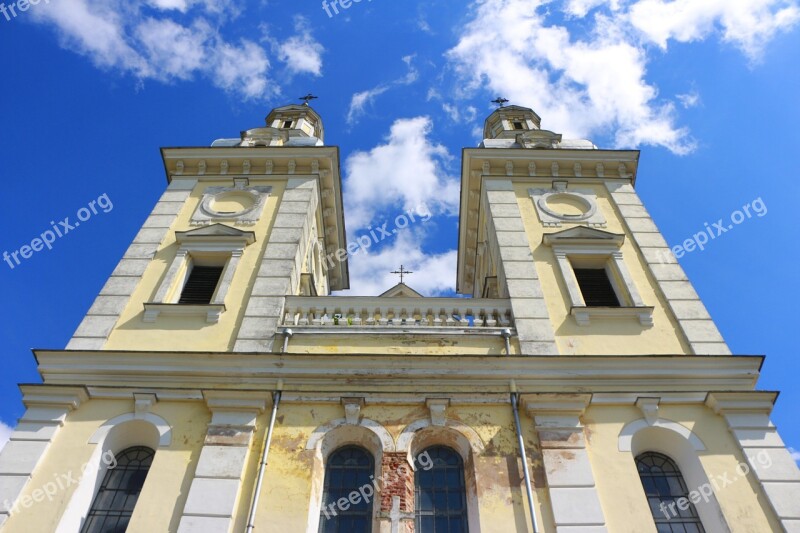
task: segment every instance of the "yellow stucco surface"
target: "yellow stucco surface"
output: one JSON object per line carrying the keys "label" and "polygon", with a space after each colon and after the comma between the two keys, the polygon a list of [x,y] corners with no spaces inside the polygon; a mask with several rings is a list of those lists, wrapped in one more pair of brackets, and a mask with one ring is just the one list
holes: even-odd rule
{"label": "yellow stucco surface", "polygon": [[663,296],[658,289],[646,265],[605,188],[600,184],[581,184],[581,189],[591,189],[596,195],[599,208],[607,220],[607,226],[602,230],[617,234],[625,234],[625,242],[621,249],[625,263],[645,304],[654,307],[652,327],[644,327],[634,318],[593,318],[589,326],[579,326],[570,314],[569,294],[558,268],[553,250],[542,243],[543,235],[572,228],[581,225],[566,223],[560,228],[543,228],[527,189],[539,187],[550,187],[551,183],[543,181],[540,185],[529,182],[514,184],[515,190],[525,229],[531,248],[560,353],[564,355],[623,355],[692,354]]}

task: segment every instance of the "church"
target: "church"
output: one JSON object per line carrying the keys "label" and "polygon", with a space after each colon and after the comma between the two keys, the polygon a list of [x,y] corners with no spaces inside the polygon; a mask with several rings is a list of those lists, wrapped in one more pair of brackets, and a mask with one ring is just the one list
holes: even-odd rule
{"label": "church", "polygon": [[25,412],[0,456],[0,532],[5,533],[273,533],[651,533],[800,532],[800,472],[769,417],[779,393],[756,388],[763,356],[734,356],[636,193],[639,151],[605,149],[546,130],[532,108],[502,105],[487,118],[480,146],[462,150],[456,297],[423,297],[406,278],[377,297],[334,295],[350,286],[339,148],[326,144],[322,118],[307,102],[272,109],[263,125],[207,146],[162,148],[167,187],[64,350],[34,351],[42,383],[20,385]]}

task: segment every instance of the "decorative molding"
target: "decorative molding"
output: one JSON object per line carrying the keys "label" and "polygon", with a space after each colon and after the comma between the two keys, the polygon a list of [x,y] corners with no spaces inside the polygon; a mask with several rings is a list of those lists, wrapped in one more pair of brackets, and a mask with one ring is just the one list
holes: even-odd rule
{"label": "decorative molding", "polygon": [[446,415],[446,410],[450,403],[449,399],[434,398],[434,399],[426,399],[426,405],[429,409],[432,425],[436,426],[445,427],[447,418]]}
{"label": "decorative molding", "polygon": [[652,427],[659,418],[659,406],[660,398],[652,398],[642,397],[637,399],[636,403],[636,407],[639,408],[648,424]]}
{"label": "decorative molding", "polygon": [[411,451],[411,445],[413,440],[420,430],[430,427],[435,427],[448,428],[456,431],[465,438],[474,454],[478,455],[484,450],[485,446],[479,434],[472,428],[459,421],[451,419],[446,419],[444,425],[440,426],[433,426],[432,421],[429,418],[417,420],[411,423],[404,428],[397,440],[396,451],[406,453]]}
{"label": "decorative molding", "polygon": [[118,425],[135,420],[148,422],[154,426],[158,432],[159,436],[159,447],[165,447],[170,446],[172,441],[172,429],[169,423],[163,418],[152,413],[146,412],[140,416],[135,413],[129,413],[123,414],[108,420],[104,423],[93,433],[88,442],[90,444],[99,444],[104,440],[109,431]]}
{"label": "decorative molding", "polygon": [[[528,191],[541,222],[546,227],[560,227],[565,223],[579,223],[586,224],[592,227],[604,227],[608,224],[598,206],[596,194],[590,189],[568,189],[567,181],[554,181],[552,189],[530,188]],[[565,198],[581,204],[584,208],[584,213],[580,215],[572,215],[557,212],[548,205],[549,200]]]}
{"label": "decorative molding", "polygon": [[[395,452],[396,448],[394,440],[389,431],[382,424],[370,419],[362,418],[357,425],[370,431],[376,435],[382,444],[383,452]],[[326,434],[335,429],[342,426],[348,425],[347,419],[336,419],[318,427],[313,430],[309,439],[306,444],[305,450],[315,450],[319,449]]]}
{"label": "decorative molding", "polygon": [[361,410],[365,403],[364,398],[342,398],[341,402],[344,407],[345,413],[345,417],[347,424],[354,425],[359,425],[361,416],[360,415]]}
{"label": "decorative molding", "polygon": [[147,302],[143,304],[144,312],[142,321],[146,323],[155,323],[159,316],[177,316],[182,317],[201,316],[205,317],[206,323],[215,324],[219,322],[221,316],[226,310],[225,304],[188,304],[166,303],[155,303]]}
{"label": "decorative molding", "polygon": [[[194,225],[206,225],[223,221],[232,222],[239,225],[254,225],[260,218],[267,200],[272,190],[272,186],[249,186],[248,179],[234,179],[234,187],[207,187],[204,192],[199,205],[192,216],[190,223]],[[252,204],[238,212],[217,212],[214,207],[215,202],[222,201],[227,198],[241,196],[249,200]]]}
{"label": "decorative molding", "polygon": [[619,435],[618,440],[618,450],[621,452],[631,452],[633,437],[639,431],[650,427],[657,428],[661,428],[675,432],[689,442],[695,451],[706,451],[706,447],[700,438],[688,428],[678,423],[671,420],[660,418],[651,423],[643,418],[630,422],[624,426]]}
{"label": "decorative molding", "polygon": [[157,398],[155,394],[147,393],[134,393],[134,414],[137,419],[142,418],[146,415],[157,402]]}

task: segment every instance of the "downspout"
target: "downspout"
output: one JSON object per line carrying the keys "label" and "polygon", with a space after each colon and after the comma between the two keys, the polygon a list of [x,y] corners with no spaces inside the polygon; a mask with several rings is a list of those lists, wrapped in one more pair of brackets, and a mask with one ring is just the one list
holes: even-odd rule
{"label": "downspout", "polygon": [[510,356],[511,354],[510,337],[511,339],[512,333],[509,328],[506,328],[501,331],[501,335],[505,341],[505,345],[506,355]]}
{"label": "downspout", "polygon": [[538,533],[538,527],[533,497],[533,493],[530,478],[530,474],[521,427],[520,419],[518,409],[519,400],[516,388],[516,384],[514,380],[511,381],[511,402],[516,428],[518,443],[522,460],[525,485],[530,512],[531,521],[533,529],[533,533]]}
{"label": "downspout", "polygon": [[[269,425],[266,436],[262,457],[259,466],[257,481],[251,504],[246,532],[249,533],[255,528],[255,517],[262,489],[270,448],[277,413],[282,393],[283,383],[280,379],[277,386],[277,390],[273,395],[273,406]],[[288,342],[288,335],[285,340]]]}
{"label": "downspout", "polygon": [[282,351],[281,354],[285,354],[288,350],[288,346],[290,338],[293,336],[293,332],[291,328],[287,328],[283,330],[284,339]]}

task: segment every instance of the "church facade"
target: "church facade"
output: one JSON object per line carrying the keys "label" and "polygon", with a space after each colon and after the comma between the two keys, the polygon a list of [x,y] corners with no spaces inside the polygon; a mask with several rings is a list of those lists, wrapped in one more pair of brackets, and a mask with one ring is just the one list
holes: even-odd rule
{"label": "church facade", "polygon": [[763,357],[734,356],[635,191],[639,152],[607,150],[545,130],[533,109],[503,106],[487,118],[481,146],[463,150],[456,291],[471,298],[427,298],[403,282],[375,298],[331,295],[349,287],[348,254],[338,148],[325,145],[322,118],[307,104],[275,108],[262,126],[205,147],[162,149],[168,186],[65,349],[34,352],[43,383],[20,385],[26,411],[0,457],[0,530],[4,533],[55,532],[303,533],[518,532],[597,533],[800,532],[800,473],[769,417],[778,393],[756,389]]}

